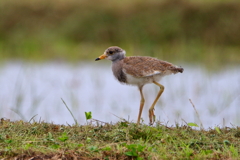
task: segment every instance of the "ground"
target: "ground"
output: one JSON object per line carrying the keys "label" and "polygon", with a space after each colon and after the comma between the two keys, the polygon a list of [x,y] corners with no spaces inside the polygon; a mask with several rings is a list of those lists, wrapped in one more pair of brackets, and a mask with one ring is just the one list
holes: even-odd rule
{"label": "ground", "polygon": [[85,125],[58,125],[50,123],[40,122],[34,122],[12,121],[5,119],[1,119],[0,132],[0,158],[7,159],[30,159],[34,160],[47,159],[71,159],[75,160],[80,159],[163,159],[230,159],[237,159],[240,151],[240,128],[236,127],[228,128],[229,127],[222,128],[216,127],[212,129],[200,129],[197,127],[191,127],[196,124],[192,123],[184,125],[167,126],[157,122],[155,126],[150,126],[142,124],[138,126],[134,123],[123,121],[113,124],[96,121],[90,121]]}

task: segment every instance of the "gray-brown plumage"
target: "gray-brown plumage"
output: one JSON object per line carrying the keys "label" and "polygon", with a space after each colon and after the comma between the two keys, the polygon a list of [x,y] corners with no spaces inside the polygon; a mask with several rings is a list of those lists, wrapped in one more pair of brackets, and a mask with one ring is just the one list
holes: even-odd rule
{"label": "gray-brown plumage", "polygon": [[149,76],[153,74],[157,71],[161,72],[161,74],[163,74],[169,70],[173,72],[173,73],[182,72],[183,70],[184,69],[174,66],[170,63],[156,59],[157,58],[147,57],[143,57],[137,56],[135,57],[126,57],[121,61],[123,61],[123,65],[122,67],[127,70],[126,71],[127,73],[137,77],[142,77]]}
{"label": "gray-brown plumage", "polygon": [[107,59],[112,61],[112,70],[114,75],[118,80],[119,82],[133,85],[137,85],[139,89],[141,97],[140,106],[140,110],[139,112],[137,124],[139,124],[140,123],[141,115],[144,104],[144,97],[142,91],[143,86],[148,83],[153,83],[159,86],[160,90],[155,100],[149,110],[149,114],[150,124],[152,124],[155,120],[155,116],[153,111],[156,103],[159,98],[164,90],[164,86],[158,83],[157,83],[163,76],[180,72],[182,73],[184,69],[180,67],[174,65],[168,62],[157,59],[156,58],[140,56],[135,56],[127,57],[125,56],[126,52],[122,49],[116,46],[112,46],[114,47],[110,47],[106,50],[105,50],[104,54],[97,58],[96,59],[96,60]]}

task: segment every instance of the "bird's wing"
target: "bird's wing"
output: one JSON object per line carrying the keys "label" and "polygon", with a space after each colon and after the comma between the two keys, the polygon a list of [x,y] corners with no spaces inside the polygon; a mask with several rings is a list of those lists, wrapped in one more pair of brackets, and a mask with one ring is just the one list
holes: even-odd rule
{"label": "bird's wing", "polygon": [[131,56],[133,57],[127,57],[123,59],[123,69],[126,73],[136,77],[145,77],[152,76],[157,74],[161,74],[167,71],[167,70],[173,66],[172,64],[155,58],[149,57],[135,56]]}

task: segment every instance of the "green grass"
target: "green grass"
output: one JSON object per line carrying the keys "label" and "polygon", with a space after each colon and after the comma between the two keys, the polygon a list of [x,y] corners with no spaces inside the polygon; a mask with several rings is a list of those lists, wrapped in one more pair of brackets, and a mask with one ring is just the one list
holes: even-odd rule
{"label": "green grass", "polygon": [[32,122],[32,123],[20,121],[12,121],[5,119],[1,119],[0,132],[0,158],[12,159],[15,158],[25,159],[33,157],[52,158],[65,158],[69,159],[73,158],[92,159],[173,159],[236,159],[239,157],[240,149],[240,131],[238,127],[227,128],[219,128],[204,130],[198,130],[186,125],[177,125],[173,127],[168,127],[164,125],[157,124],[156,126],[152,127],[145,125],[136,126],[134,123],[129,123],[125,121],[114,124],[104,123],[97,121],[93,122],[89,122],[85,125],[75,126],[77,125],[59,125],[42,122]]}

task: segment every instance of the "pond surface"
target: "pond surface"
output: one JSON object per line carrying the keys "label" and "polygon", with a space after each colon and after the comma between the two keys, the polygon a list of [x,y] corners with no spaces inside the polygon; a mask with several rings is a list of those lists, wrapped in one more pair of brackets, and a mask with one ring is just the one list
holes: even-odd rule
{"label": "pond surface", "polygon": [[[28,121],[34,116],[34,121],[39,121],[52,122],[58,124],[74,124],[74,120],[65,106],[61,99],[63,99],[78,121],[79,124],[86,124],[85,112],[91,111],[94,119],[106,122],[116,122],[120,120],[119,117],[136,123],[139,109],[140,94],[136,86],[121,85],[112,75],[111,64],[108,62],[81,63],[74,65],[63,63],[52,63],[38,64],[15,62],[4,63],[0,67],[0,118],[5,118],[13,120],[23,120]],[[183,73],[167,76],[162,79],[160,83],[165,86],[165,90],[159,101],[155,107],[156,118],[164,124],[171,125],[175,125],[175,123],[183,124],[193,122],[201,124],[192,105],[189,100],[190,98],[197,110],[204,127],[225,126],[232,126],[240,125],[240,67],[228,68],[215,72],[209,72],[201,66],[190,66],[181,64],[185,69]],[[159,89],[156,85],[152,84],[144,85],[145,104],[142,117],[145,123],[149,124],[148,114],[148,110],[156,95]]]}

